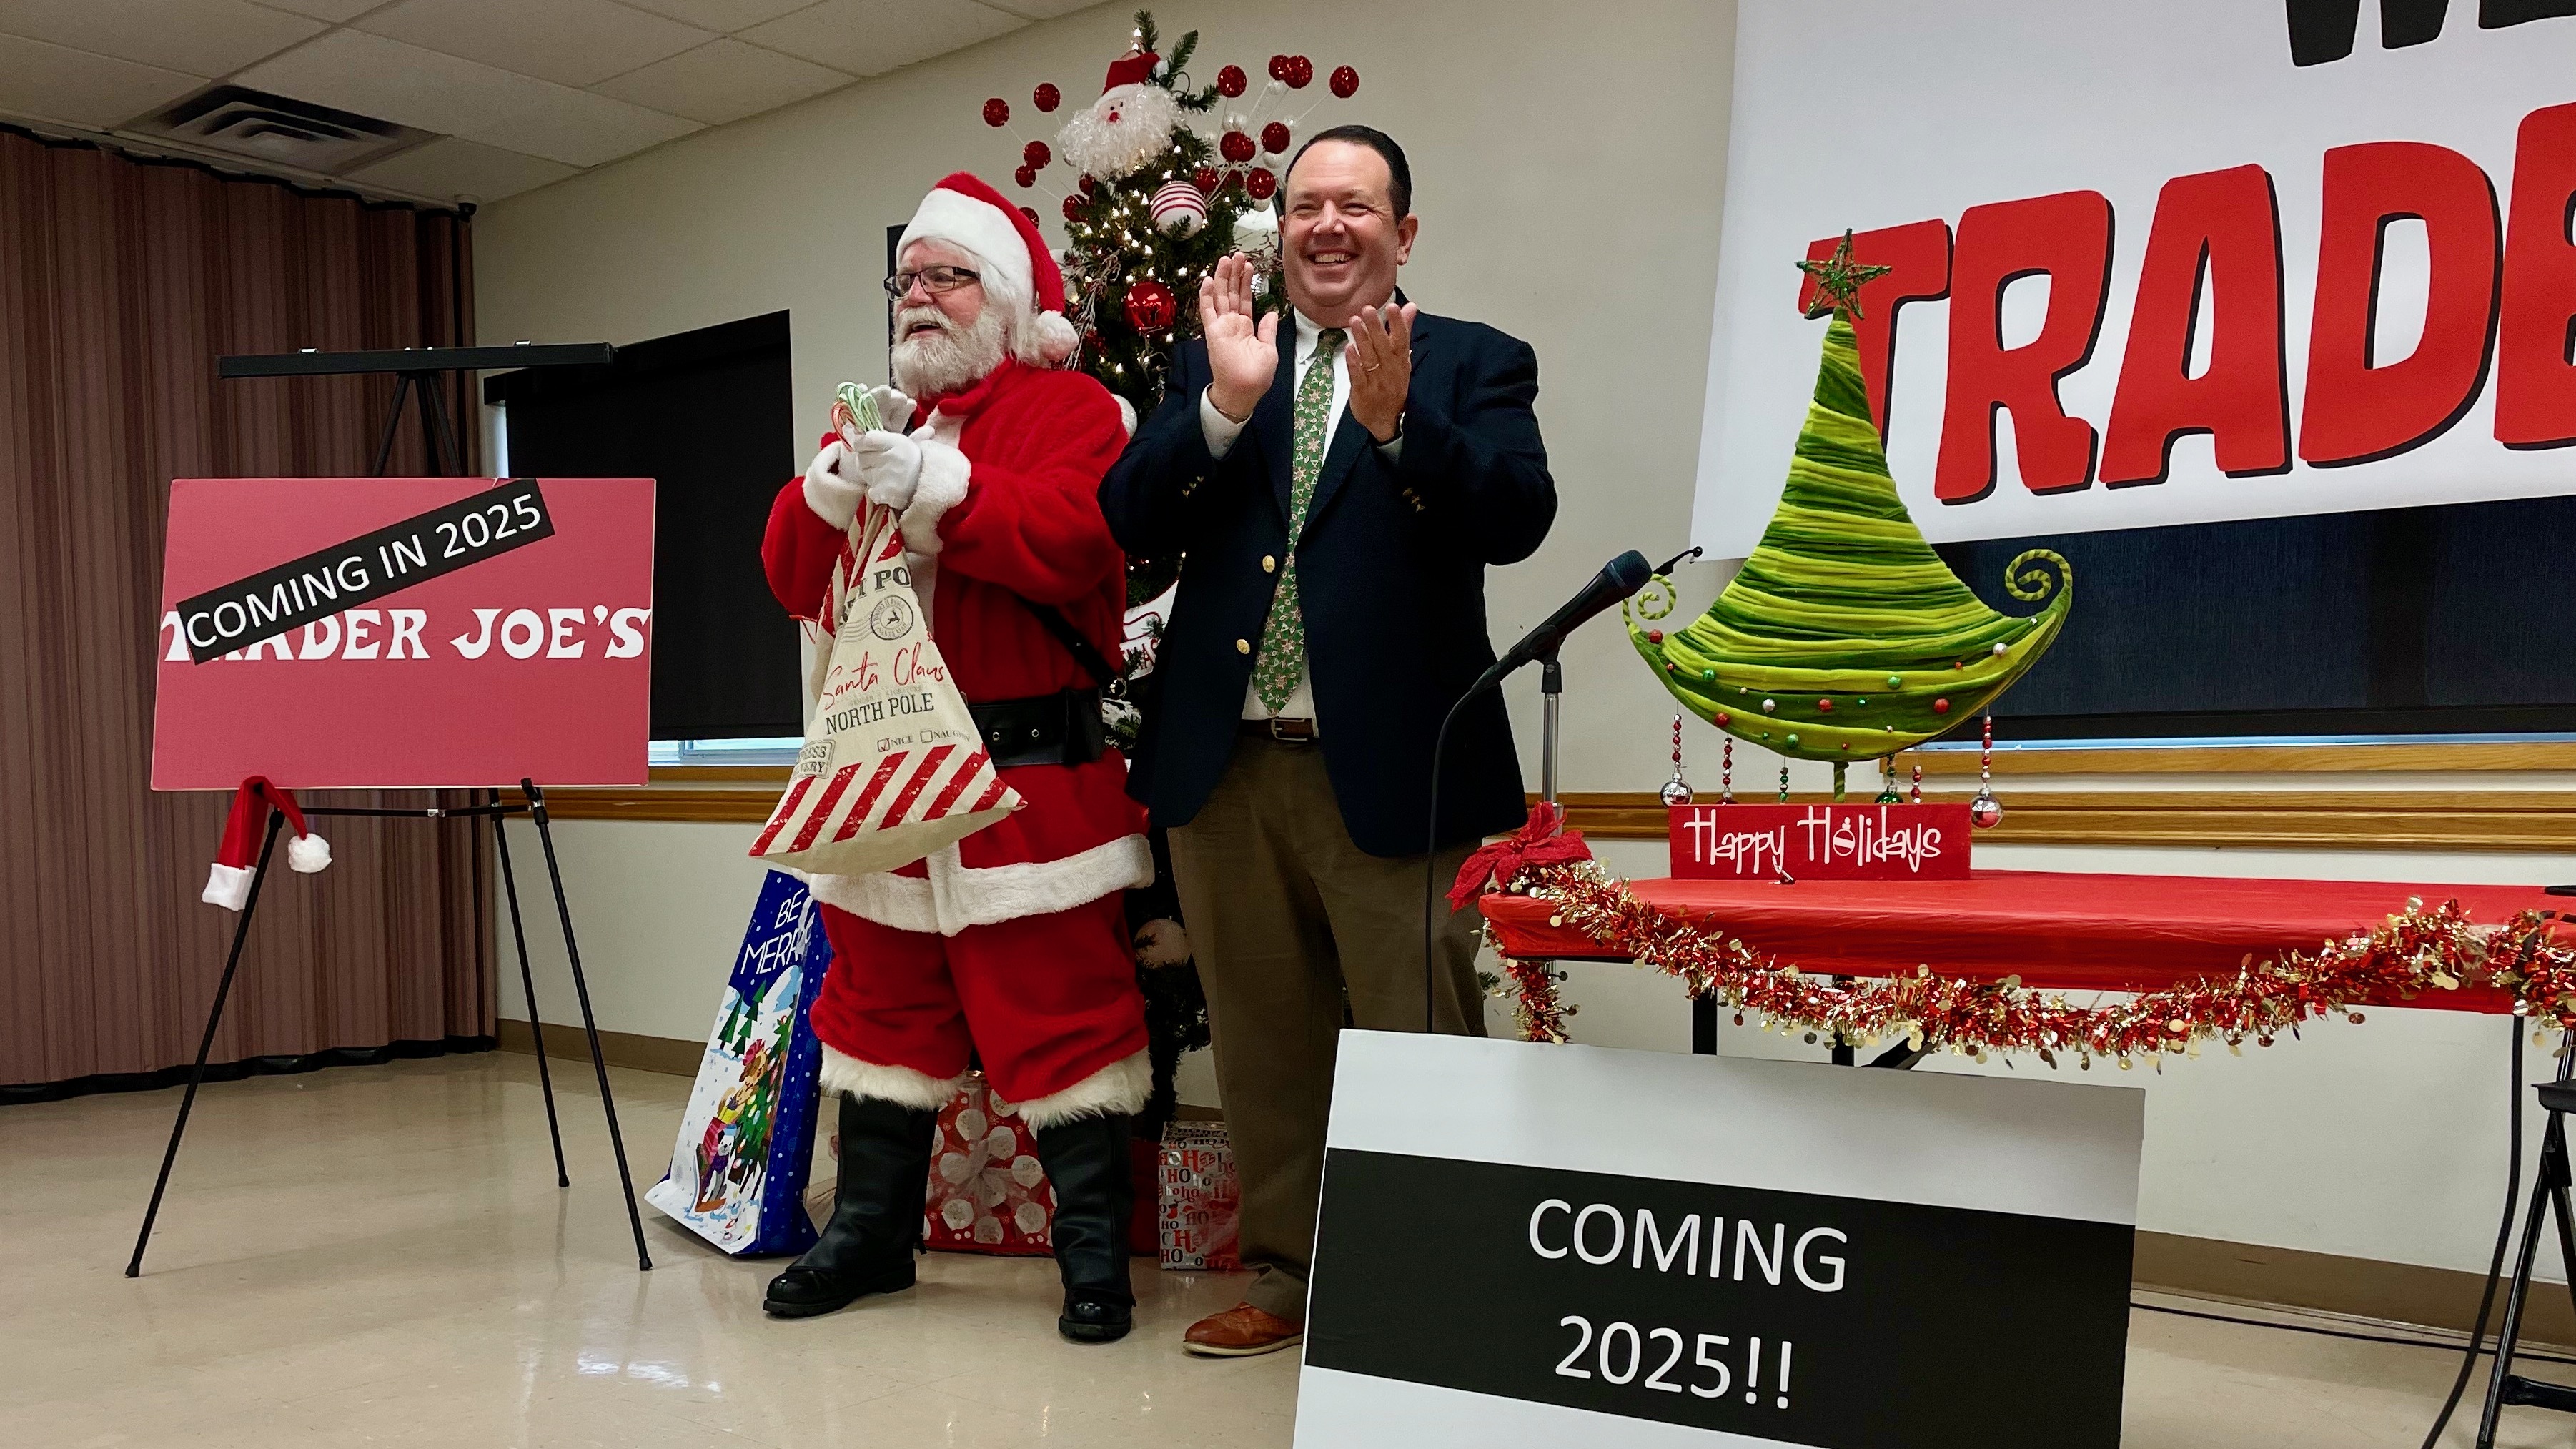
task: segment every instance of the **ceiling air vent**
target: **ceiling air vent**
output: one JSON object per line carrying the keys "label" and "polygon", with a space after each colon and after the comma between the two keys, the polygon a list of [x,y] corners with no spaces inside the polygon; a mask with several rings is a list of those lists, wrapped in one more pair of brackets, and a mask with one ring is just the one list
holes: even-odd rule
{"label": "ceiling air vent", "polygon": [[128,133],[165,136],[199,148],[327,175],[341,174],[434,137],[432,133],[308,102],[231,85],[216,85],[127,124]]}

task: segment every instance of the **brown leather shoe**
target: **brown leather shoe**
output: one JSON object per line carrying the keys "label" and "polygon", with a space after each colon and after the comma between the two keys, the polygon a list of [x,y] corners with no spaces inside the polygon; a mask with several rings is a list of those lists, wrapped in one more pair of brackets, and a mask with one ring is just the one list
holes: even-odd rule
{"label": "brown leather shoe", "polygon": [[1240,1303],[1234,1307],[1199,1320],[1187,1330],[1184,1340],[1185,1351],[1193,1355],[1219,1357],[1250,1357],[1294,1347],[1303,1340],[1303,1324],[1281,1318],[1247,1303]]}

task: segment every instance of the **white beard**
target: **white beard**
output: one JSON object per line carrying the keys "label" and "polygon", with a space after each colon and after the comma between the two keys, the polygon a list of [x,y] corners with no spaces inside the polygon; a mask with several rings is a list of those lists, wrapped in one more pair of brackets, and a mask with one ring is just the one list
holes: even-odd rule
{"label": "white beard", "polygon": [[[1000,309],[988,304],[973,324],[961,327],[932,306],[901,309],[895,323],[899,339],[893,348],[892,369],[896,386],[913,397],[958,392],[995,370],[1008,354],[1006,331]],[[923,319],[937,323],[943,330],[905,338],[904,331]]]}

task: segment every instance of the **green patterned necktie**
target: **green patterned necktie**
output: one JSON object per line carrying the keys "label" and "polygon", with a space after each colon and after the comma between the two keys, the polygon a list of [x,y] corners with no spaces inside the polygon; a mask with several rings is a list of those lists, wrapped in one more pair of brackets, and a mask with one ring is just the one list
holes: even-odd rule
{"label": "green patterned necktie", "polygon": [[1274,717],[1289,702],[1305,670],[1304,641],[1297,572],[1297,548],[1323,462],[1333,393],[1333,362],[1346,334],[1342,329],[1326,328],[1319,332],[1315,352],[1297,389],[1293,415],[1289,547],[1254,664],[1256,696]]}

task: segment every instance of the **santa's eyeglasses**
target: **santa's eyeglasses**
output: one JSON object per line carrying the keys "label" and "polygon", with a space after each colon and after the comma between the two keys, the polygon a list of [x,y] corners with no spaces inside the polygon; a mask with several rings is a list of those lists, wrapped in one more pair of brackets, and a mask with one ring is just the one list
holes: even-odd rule
{"label": "santa's eyeglasses", "polygon": [[909,294],[917,281],[931,296],[943,295],[980,279],[980,273],[955,266],[936,265],[916,271],[899,272],[885,279],[884,286],[889,297],[899,300]]}

